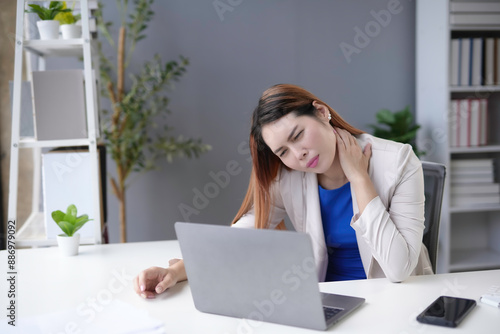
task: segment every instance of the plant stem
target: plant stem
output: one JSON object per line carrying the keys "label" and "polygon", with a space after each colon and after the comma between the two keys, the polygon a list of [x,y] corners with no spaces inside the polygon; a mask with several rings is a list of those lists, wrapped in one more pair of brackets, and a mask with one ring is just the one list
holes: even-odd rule
{"label": "plant stem", "polygon": [[126,30],[124,26],[121,26],[119,33],[118,52],[117,59],[118,63],[117,84],[117,99],[120,103],[123,97],[124,79],[124,65],[125,43]]}
{"label": "plant stem", "polygon": [[121,191],[120,195],[119,208],[120,228],[121,242],[124,243],[127,241],[126,222],[126,194],[125,187],[121,186]]}

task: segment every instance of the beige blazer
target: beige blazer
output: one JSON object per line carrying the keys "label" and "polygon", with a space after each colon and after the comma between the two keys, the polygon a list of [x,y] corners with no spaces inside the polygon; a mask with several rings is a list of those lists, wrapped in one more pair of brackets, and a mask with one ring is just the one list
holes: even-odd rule
{"label": "beige blazer", "polygon": [[[355,194],[351,186],[353,209],[354,215],[350,223],[355,232],[363,265],[367,278],[377,278],[386,277],[393,282],[401,282],[411,275],[432,274],[432,269],[427,250],[422,241],[424,226],[424,190],[423,175],[421,163],[408,144],[403,144],[374,137],[368,134],[363,134],[356,137],[362,149],[368,143],[372,143],[372,154],[369,167],[369,175],[378,194],[366,207],[360,216]],[[282,168],[271,191],[273,202],[269,228],[275,228],[287,214],[296,231],[308,233],[311,237],[319,281],[324,281],[328,262],[327,251],[321,217],[318,186],[316,174],[289,170]],[[254,227],[255,216],[252,210],[235,223],[236,227]]]}

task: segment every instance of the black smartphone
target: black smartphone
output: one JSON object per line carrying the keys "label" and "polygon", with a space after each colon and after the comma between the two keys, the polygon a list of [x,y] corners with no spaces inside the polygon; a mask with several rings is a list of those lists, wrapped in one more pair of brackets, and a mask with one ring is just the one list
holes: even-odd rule
{"label": "black smartphone", "polygon": [[462,298],[445,296],[440,296],[420,314],[417,317],[417,321],[422,323],[450,327],[456,327],[476,305],[476,301],[471,299]]}

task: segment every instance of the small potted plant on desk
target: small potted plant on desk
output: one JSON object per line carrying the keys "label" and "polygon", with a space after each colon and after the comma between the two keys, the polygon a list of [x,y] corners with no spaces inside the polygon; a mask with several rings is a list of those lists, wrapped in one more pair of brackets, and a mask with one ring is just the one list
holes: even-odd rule
{"label": "small potted plant on desk", "polygon": [[[59,21],[61,34],[63,39],[74,39],[81,38],[82,34],[82,26],[75,24],[81,19],[81,14],[73,14],[73,8],[68,12],[63,12],[59,13],[55,16],[55,20]],[[66,2],[63,2],[63,9],[66,9]]]}
{"label": "small potted plant on desk", "polygon": [[53,219],[58,225],[64,233],[57,236],[57,241],[63,255],[70,256],[77,255],[80,239],[80,234],[76,233],[85,223],[91,220],[86,214],[77,217],[77,210],[76,205],[72,204],[68,206],[66,213],[59,210],[53,211],[51,214]]}
{"label": "small potted plant on desk", "polygon": [[30,13],[36,13],[42,21],[37,21],[37,25],[40,35],[40,39],[44,40],[53,39],[59,39],[59,21],[55,20],[55,16],[59,13],[70,12],[72,9],[64,9],[64,6],[63,2],[57,1],[51,1],[48,8],[35,4],[30,4],[28,5],[31,9],[24,11]]}

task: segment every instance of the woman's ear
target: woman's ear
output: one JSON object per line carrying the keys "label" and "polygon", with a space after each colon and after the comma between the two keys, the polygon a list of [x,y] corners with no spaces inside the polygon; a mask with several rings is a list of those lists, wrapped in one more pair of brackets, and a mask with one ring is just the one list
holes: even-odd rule
{"label": "woman's ear", "polygon": [[323,104],[322,104],[317,101],[313,101],[312,104],[315,108],[320,114],[320,118],[325,120],[328,121],[328,116],[330,113],[329,109]]}

